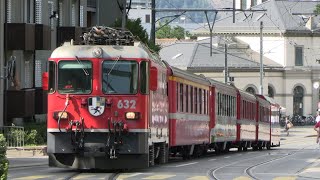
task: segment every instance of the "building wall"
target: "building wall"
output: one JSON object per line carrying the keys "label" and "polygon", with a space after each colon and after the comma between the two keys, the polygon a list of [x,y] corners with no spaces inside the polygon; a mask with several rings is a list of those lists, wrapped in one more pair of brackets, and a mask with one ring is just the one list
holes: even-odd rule
{"label": "building wall", "polygon": [[[286,44],[285,38],[282,36],[264,36],[263,39],[263,47],[264,57],[268,58],[281,65],[284,66],[286,65],[285,42]],[[259,54],[260,54],[260,37],[258,36],[237,36],[236,38],[241,41],[246,43],[249,44],[251,49]]]}
{"label": "building wall", "polygon": [[[0,37],[0,69],[3,70],[4,66],[4,31],[4,27],[3,25],[5,21],[5,0],[0,0]],[[0,78],[0,107],[4,107],[4,79]],[[2,108],[0,108],[0,126],[3,126],[4,124],[2,116],[3,118],[4,116],[4,109]],[[0,76],[2,76],[4,75],[3,71],[0,71]]]}
{"label": "building wall", "polygon": [[[113,24],[116,19],[122,20],[122,13],[119,8],[117,2],[118,1],[111,1],[101,0],[97,0],[97,25],[104,25],[109,26]],[[119,3],[122,4],[127,1],[123,0],[119,0]]]}

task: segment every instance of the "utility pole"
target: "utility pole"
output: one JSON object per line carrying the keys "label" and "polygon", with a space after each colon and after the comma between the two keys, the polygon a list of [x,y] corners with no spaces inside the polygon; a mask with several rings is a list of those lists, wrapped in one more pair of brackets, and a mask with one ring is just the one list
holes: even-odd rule
{"label": "utility pole", "polygon": [[126,10],[126,0],[123,0],[123,9],[122,14],[123,12],[122,17],[122,29],[124,30],[126,26],[126,17],[127,19],[126,15],[127,17]]}
{"label": "utility pole", "polygon": [[262,34],[263,27],[263,23],[261,20],[260,25],[260,90],[259,94],[263,95],[263,73],[264,75],[263,69],[264,65],[263,67],[263,32]]}
{"label": "utility pole", "polygon": [[225,64],[224,68],[225,74],[224,73],[225,79],[225,84],[227,84],[228,80],[228,71],[227,56],[227,44],[225,41],[225,47],[224,45],[225,51]]}
{"label": "utility pole", "polygon": [[155,6],[155,0],[152,0],[151,5],[151,27],[150,40],[152,44],[155,44],[155,28],[156,24],[155,26],[156,20],[155,15],[156,11]]}

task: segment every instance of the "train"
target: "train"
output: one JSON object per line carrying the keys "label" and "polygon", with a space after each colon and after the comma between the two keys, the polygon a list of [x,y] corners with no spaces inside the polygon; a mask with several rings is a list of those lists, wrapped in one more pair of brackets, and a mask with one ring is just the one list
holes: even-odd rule
{"label": "train", "polygon": [[83,41],[76,44],[72,40],[55,49],[48,60],[48,71],[43,73],[43,89],[48,92],[47,137],[47,151],[49,158],[49,166],[56,167],[79,169],[128,169],[145,168],[159,164],[166,164],[171,157],[179,157],[186,159],[202,156],[210,150],[220,153],[229,151],[232,147],[240,151],[245,151],[249,148],[256,150],[280,146],[280,127],[279,123],[280,107],[275,101],[265,96],[251,94],[240,89],[231,84],[224,83],[208,78],[203,75],[198,75],[171,66],[134,37],[130,31],[101,26],[96,26],[83,33]]}

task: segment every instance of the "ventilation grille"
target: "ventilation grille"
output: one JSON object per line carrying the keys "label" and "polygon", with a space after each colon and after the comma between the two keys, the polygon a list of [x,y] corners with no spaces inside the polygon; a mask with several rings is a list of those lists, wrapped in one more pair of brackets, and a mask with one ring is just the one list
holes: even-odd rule
{"label": "ventilation grille", "polygon": [[11,0],[7,0],[7,5],[6,3],[7,8],[7,12],[6,13],[7,17],[6,21],[7,23],[11,23],[12,21],[12,1]]}
{"label": "ventilation grille", "polygon": [[75,4],[72,4],[72,13],[71,18],[72,26],[76,26],[76,16],[75,18],[76,14],[76,9],[75,11],[76,7],[75,9]]}
{"label": "ventilation grille", "polygon": [[84,7],[82,6],[80,6],[80,27],[84,27]]}
{"label": "ventilation grille", "polygon": [[41,60],[36,60],[35,63],[35,86],[38,87],[42,87],[42,64]]}
{"label": "ventilation grille", "polygon": [[62,18],[64,14],[63,13],[62,6],[63,8],[62,4],[63,6],[62,2],[59,2],[59,8],[60,6],[59,11],[59,26],[63,26],[63,18]]}
{"label": "ventilation grille", "polygon": [[36,19],[36,24],[42,24],[42,0],[36,0],[36,11],[35,16],[36,14],[35,21]]}
{"label": "ventilation grille", "polygon": [[[48,1],[48,9],[50,16],[53,15],[54,8],[54,4],[53,1]],[[54,29],[54,19],[56,18],[52,18],[51,17],[50,22],[51,29]]]}

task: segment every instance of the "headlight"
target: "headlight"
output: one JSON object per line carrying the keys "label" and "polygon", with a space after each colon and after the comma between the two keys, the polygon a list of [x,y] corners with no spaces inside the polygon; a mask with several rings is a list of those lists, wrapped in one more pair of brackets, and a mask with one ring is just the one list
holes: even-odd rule
{"label": "headlight", "polygon": [[140,118],[140,113],[138,112],[126,112],[125,114],[125,118],[128,120],[136,120]]}
{"label": "headlight", "polygon": [[68,119],[68,113],[66,112],[54,112],[53,114],[53,118],[57,120],[59,119],[59,116],[61,116],[61,119]]}

